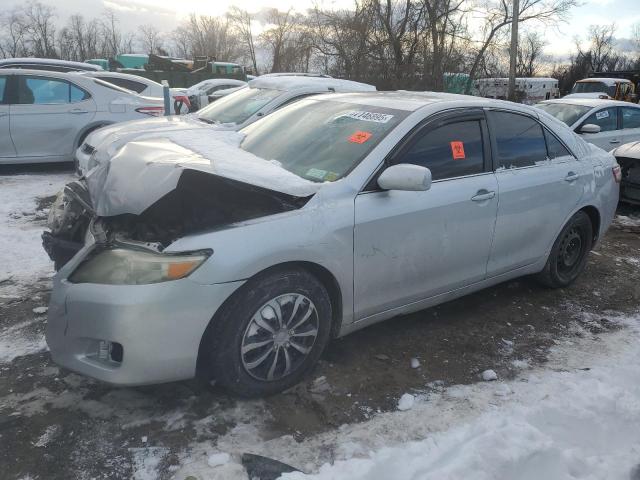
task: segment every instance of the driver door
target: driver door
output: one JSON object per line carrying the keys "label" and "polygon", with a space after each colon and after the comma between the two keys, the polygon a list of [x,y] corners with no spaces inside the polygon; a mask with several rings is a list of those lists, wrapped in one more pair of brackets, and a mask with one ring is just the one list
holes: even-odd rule
{"label": "driver door", "polygon": [[490,167],[491,162],[485,118],[482,111],[442,115],[418,129],[398,152],[386,164],[406,163],[424,166],[431,170],[433,181],[428,191],[382,191],[374,181],[355,199],[354,256],[354,311],[356,321],[378,313],[415,302],[477,282],[485,278],[496,218],[498,202],[497,180]]}

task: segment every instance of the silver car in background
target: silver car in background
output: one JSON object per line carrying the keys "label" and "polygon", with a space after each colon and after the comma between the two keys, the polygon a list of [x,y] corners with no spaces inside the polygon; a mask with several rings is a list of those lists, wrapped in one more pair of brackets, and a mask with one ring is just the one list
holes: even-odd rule
{"label": "silver car in background", "polygon": [[377,90],[374,86],[358,82],[327,77],[310,77],[299,75],[265,75],[249,82],[247,87],[243,87],[208,106],[190,115],[133,122],[100,129],[87,137],[75,154],[81,173],[85,173],[94,167],[99,159],[93,155],[99,150],[116,149],[118,144],[131,140],[139,136],[161,131],[179,133],[186,136],[194,132],[205,135],[212,130],[239,130],[284,106],[309,96],[324,93],[335,93],[373,91]]}
{"label": "silver car in background", "polygon": [[163,102],[159,99],[143,97],[116,86],[77,72],[68,73],[39,70],[17,69],[0,69],[0,164],[56,162],[72,161],[74,152],[88,134],[98,128],[108,124],[163,114]]}
{"label": "silver car in background", "polygon": [[535,105],[565,123],[586,141],[608,151],[618,147],[623,144],[640,140],[640,105],[616,100],[598,99],[566,98],[546,101]]}
{"label": "silver car in background", "polygon": [[[620,169],[611,155],[584,142],[565,125],[537,109],[496,100],[436,93],[373,92],[316,96],[293,103],[239,131],[208,132],[206,138],[153,132],[112,149],[111,159],[67,187],[52,208],[49,237],[78,242],[78,251],[59,262],[48,313],[47,340],[54,362],[73,370],[118,385],[148,384],[203,376],[238,394],[250,396],[273,394],[294,385],[315,364],[329,340],[395,316],[419,310],[522,275],[534,274],[549,288],[571,285],[585,267],[590,249],[601,239],[612,220],[618,200]],[[75,238],[65,237],[74,228]]]}

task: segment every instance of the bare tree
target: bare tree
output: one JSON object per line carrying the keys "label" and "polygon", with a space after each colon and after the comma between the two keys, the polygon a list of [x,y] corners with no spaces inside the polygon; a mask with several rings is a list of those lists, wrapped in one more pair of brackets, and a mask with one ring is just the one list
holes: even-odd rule
{"label": "bare tree", "polygon": [[0,54],[6,58],[22,56],[27,54],[26,38],[28,33],[27,30],[26,20],[20,8],[14,8],[0,15],[0,28],[2,33],[0,36]]}
{"label": "bare tree", "polygon": [[104,41],[103,50],[103,55],[106,57],[114,57],[119,53],[121,53],[122,48],[122,34],[119,28],[119,21],[114,11],[110,9],[105,9],[104,16],[102,23],[102,29]]}
{"label": "bare tree", "polygon": [[543,50],[546,43],[542,35],[536,32],[528,32],[524,37],[520,39],[517,51],[517,64],[516,75],[522,77],[532,77],[536,75],[540,69],[543,56]]}
{"label": "bare tree", "polygon": [[251,24],[253,19],[251,14],[247,11],[233,5],[226,14],[233,28],[237,31],[244,44],[244,48],[252,65],[254,74],[257,73],[257,64],[253,33]]}
{"label": "bare tree", "polygon": [[55,27],[54,23],[55,11],[53,7],[43,4],[37,1],[30,1],[25,6],[23,10],[23,14],[28,35],[28,40],[30,44],[30,49],[32,54],[37,57],[56,57],[57,53],[55,47]]}
{"label": "bare tree", "polygon": [[139,40],[142,47],[145,52],[154,54],[158,54],[162,48],[162,44],[163,40],[159,31],[154,25],[150,24],[146,24],[139,27]]}
{"label": "bare tree", "polygon": [[[484,20],[484,25],[482,29],[482,38],[476,51],[469,73],[471,80],[475,79],[479,67],[487,50],[495,41],[504,28],[512,23],[512,12],[509,3],[505,0],[486,0],[484,4],[480,6],[478,13]],[[553,24],[564,19],[570,8],[577,5],[577,0],[522,0],[519,5],[519,22],[523,23],[535,20],[547,24]],[[470,81],[466,91],[470,91],[471,83]]]}

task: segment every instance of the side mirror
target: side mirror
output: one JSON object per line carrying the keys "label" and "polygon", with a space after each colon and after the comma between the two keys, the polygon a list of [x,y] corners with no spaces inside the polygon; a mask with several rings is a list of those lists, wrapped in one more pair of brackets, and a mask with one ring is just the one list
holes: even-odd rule
{"label": "side mirror", "polygon": [[601,130],[600,126],[593,124],[584,124],[580,129],[580,133],[595,134],[600,132]]}
{"label": "side mirror", "polygon": [[431,187],[432,177],[431,172],[428,168],[416,165],[408,164],[398,164],[389,167],[382,172],[377,181],[378,185],[385,190],[416,191],[426,191]]}

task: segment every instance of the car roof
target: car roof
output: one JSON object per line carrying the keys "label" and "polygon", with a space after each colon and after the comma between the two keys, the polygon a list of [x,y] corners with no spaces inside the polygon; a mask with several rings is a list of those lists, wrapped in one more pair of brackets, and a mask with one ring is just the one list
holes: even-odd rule
{"label": "car roof", "polygon": [[467,95],[426,91],[404,91],[388,91],[341,93],[329,95],[321,95],[311,98],[329,101],[337,101],[399,110],[414,111],[426,106],[441,103],[450,103],[455,102],[458,106],[507,108],[512,110],[531,111],[529,106],[506,101]]}
{"label": "car roof", "polygon": [[568,98],[546,100],[539,103],[548,104],[565,104],[589,107],[592,108],[612,106],[631,106],[638,107],[638,105],[633,103],[609,99],[587,98],[581,98],[574,97]]}
{"label": "car roof", "polygon": [[129,79],[135,81],[139,81],[148,85],[151,84],[160,85],[159,83],[153,80],[137,75],[118,72],[106,71],[102,71],[88,72],[69,72],[78,75],[97,78],[104,77],[109,77],[109,76],[117,78]]}
{"label": "car roof", "polygon": [[375,86],[353,81],[340,79],[311,76],[281,75],[279,76],[267,76],[259,77],[248,82],[250,88],[260,88],[287,91],[302,89],[316,89],[319,91],[376,91]]}
{"label": "car roof", "polygon": [[577,81],[576,83],[601,82],[609,86],[614,86],[618,83],[632,83],[630,80],[622,78],[595,77],[583,79]]}
{"label": "car roof", "polygon": [[54,59],[23,57],[24,58],[12,58],[0,60],[0,66],[4,65],[21,64],[36,64],[58,66],[76,67],[88,71],[102,71],[101,67],[97,65],[79,62],[56,59]]}

